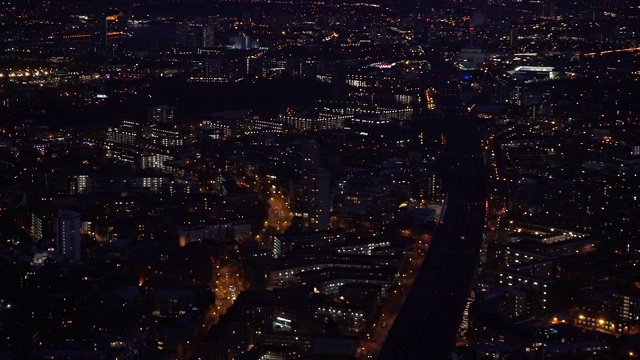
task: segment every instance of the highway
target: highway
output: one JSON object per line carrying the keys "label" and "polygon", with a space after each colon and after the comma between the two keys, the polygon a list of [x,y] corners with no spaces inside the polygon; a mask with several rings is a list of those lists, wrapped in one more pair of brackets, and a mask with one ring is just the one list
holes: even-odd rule
{"label": "highway", "polygon": [[446,135],[447,142],[441,160],[441,170],[447,195],[441,219],[421,269],[409,292],[377,358],[381,360],[424,359],[451,359],[457,333],[463,314],[478,262],[485,222],[486,202],[486,182],[485,165],[479,135],[470,117],[462,113],[448,115]]}

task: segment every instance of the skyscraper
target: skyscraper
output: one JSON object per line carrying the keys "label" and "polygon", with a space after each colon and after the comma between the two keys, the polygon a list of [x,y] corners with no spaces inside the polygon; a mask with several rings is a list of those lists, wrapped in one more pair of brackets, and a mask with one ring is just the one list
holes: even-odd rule
{"label": "skyscraper", "polygon": [[80,214],[77,212],[69,210],[59,210],[55,219],[55,253],[69,260],[79,260],[81,256],[81,250],[80,237],[81,225]]}
{"label": "skyscraper", "polygon": [[163,106],[152,107],[148,109],[148,122],[151,124],[166,124],[173,123],[175,119],[175,112],[176,108],[171,106],[161,105]]}
{"label": "skyscraper", "polygon": [[347,76],[346,65],[342,62],[337,62],[333,64],[332,72],[331,85],[331,90],[332,100],[336,101],[340,101],[344,100],[347,96],[347,87],[346,82]]}
{"label": "skyscraper", "polygon": [[308,190],[309,194],[308,198],[309,214],[309,227],[314,230],[328,230],[330,221],[330,208],[331,204],[330,187],[330,173],[321,168],[315,171],[312,171],[308,176]]}
{"label": "skyscraper", "polygon": [[202,47],[206,49],[215,47],[215,27],[213,26],[205,26],[204,28],[203,26]]}
{"label": "skyscraper", "polygon": [[292,182],[291,188],[292,192],[291,203],[291,208],[295,216],[305,219],[308,229],[315,231],[329,230],[330,220],[331,199],[330,186],[330,173],[321,168],[307,171],[303,177],[296,181]]}
{"label": "skyscraper", "polygon": [[93,12],[92,39],[95,46],[95,53],[103,53],[108,43],[108,28],[107,13],[108,7],[105,1],[95,1],[93,5]]}

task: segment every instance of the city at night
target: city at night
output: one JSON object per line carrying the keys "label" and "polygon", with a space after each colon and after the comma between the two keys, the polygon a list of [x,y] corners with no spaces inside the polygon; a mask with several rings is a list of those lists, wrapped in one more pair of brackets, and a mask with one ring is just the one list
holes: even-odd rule
{"label": "city at night", "polygon": [[0,0],[0,360],[595,360],[640,359],[640,44],[640,0]]}

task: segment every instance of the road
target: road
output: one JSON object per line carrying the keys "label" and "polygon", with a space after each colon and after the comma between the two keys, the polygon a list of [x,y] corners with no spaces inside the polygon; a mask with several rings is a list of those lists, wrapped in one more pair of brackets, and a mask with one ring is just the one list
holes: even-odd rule
{"label": "road", "polygon": [[361,340],[359,346],[356,358],[360,360],[372,358],[374,354],[378,354],[396,317],[401,308],[402,304],[410,289],[419,271],[431,240],[431,236],[422,234],[412,251],[406,269],[401,270],[401,276],[390,292],[389,296],[381,310],[381,315],[372,326],[367,338]]}
{"label": "road", "polygon": [[283,192],[278,185],[267,179],[268,180],[257,181],[254,190],[261,194],[263,200],[267,202],[269,207],[267,219],[265,221],[262,230],[256,235],[256,239],[261,242],[264,246],[271,246],[272,239],[269,236],[268,229],[272,229],[278,233],[283,233],[291,224],[294,216],[291,211],[287,197]]}
{"label": "road", "polygon": [[422,266],[377,358],[381,360],[424,359],[450,359],[479,258],[479,253],[485,224],[486,194],[485,166],[479,136],[471,119],[461,112],[457,115],[450,115],[448,121],[447,142],[442,159],[442,173],[447,194],[442,217]]}
{"label": "road", "polygon": [[269,201],[270,206],[269,208],[268,225],[276,229],[280,233],[284,231],[290,225],[293,218],[293,214],[290,209],[289,204],[287,200],[280,191],[274,190],[271,194]]}

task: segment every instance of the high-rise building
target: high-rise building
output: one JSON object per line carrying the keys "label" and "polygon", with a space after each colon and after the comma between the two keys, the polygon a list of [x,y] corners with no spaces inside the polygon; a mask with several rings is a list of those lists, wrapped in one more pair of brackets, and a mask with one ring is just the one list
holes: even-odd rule
{"label": "high-rise building", "polygon": [[252,40],[251,37],[242,35],[237,36],[233,36],[229,38],[229,43],[228,48],[238,50],[247,50],[259,48],[259,40]]}
{"label": "high-rise building", "polygon": [[292,183],[291,188],[291,208],[295,216],[305,219],[309,229],[317,231],[329,229],[331,204],[330,181],[330,173],[321,168],[309,171],[299,180]]}
{"label": "high-rise building", "polygon": [[34,242],[38,242],[44,239],[48,241],[51,240],[51,217],[49,213],[40,209],[36,209],[30,213],[31,223],[30,230],[30,234]]}
{"label": "high-rise building", "polygon": [[93,13],[92,36],[95,47],[95,52],[102,52],[108,43],[108,28],[107,13],[108,7],[105,1],[95,1],[93,5]]}
{"label": "high-rise building", "polygon": [[315,169],[320,166],[321,154],[321,148],[319,143],[316,140],[312,139],[303,144],[303,162],[304,166],[310,169]]}
{"label": "high-rise building", "polygon": [[308,185],[309,199],[308,203],[309,207],[309,227],[314,230],[329,230],[331,200],[330,187],[330,174],[323,169],[319,169],[308,174]]}
{"label": "high-rise building", "polygon": [[195,53],[197,49],[203,45],[203,40],[204,36],[203,27],[199,24],[191,23],[187,22],[183,22],[178,25],[176,32],[176,44],[181,52]]}
{"label": "high-rise building", "polygon": [[55,253],[70,260],[79,260],[81,256],[81,250],[80,237],[82,222],[81,224],[80,214],[77,212],[69,210],[59,210],[55,219]]}
{"label": "high-rise building", "polygon": [[109,128],[107,131],[106,137],[108,142],[116,143],[120,144],[133,145],[137,144],[139,139],[139,127],[132,124],[123,123],[121,127]]}
{"label": "high-rise building", "polygon": [[611,301],[611,313],[613,319],[619,321],[629,321],[631,322],[640,320],[640,297],[638,293],[622,293],[616,292],[612,294]]}
{"label": "high-rise building", "polygon": [[338,62],[333,64],[331,80],[331,90],[332,100],[337,101],[341,101],[345,99],[347,95],[347,87],[346,85],[347,73],[345,64],[342,62]]}
{"label": "high-rise building", "polygon": [[153,107],[148,109],[148,122],[152,124],[161,123],[173,123],[175,119],[175,112],[176,108],[169,106],[163,105],[161,106]]}
{"label": "high-rise building", "polygon": [[202,43],[202,47],[207,49],[209,48],[213,48],[215,45],[215,30],[214,26],[205,26],[203,28]]}
{"label": "high-rise building", "polygon": [[147,155],[139,157],[139,168],[143,170],[148,169],[154,169],[159,170],[163,172],[171,172],[171,166],[166,163],[175,159],[174,157],[169,155],[163,154],[150,154],[152,155]]}
{"label": "high-rise building", "polygon": [[88,190],[87,186],[88,182],[88,175],[85,174],[81,175],[74,175],[69,178],[68,191],[69,195],[85,194]]}

